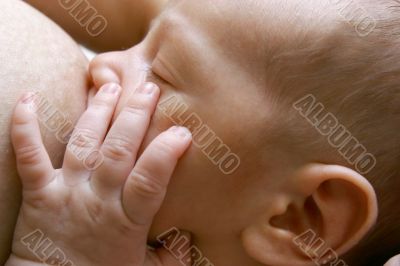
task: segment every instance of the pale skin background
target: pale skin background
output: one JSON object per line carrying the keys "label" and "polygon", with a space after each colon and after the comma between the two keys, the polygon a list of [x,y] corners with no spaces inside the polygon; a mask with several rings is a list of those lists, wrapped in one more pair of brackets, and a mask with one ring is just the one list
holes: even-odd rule
{"label": "pale skin background", "polygon": [[[76,47],[71,41],[71,48],[70,49],[75,52],[70,52],[73,53],[80,54],[76,48]],[[80,57],[82,61],[80,62],[81,66],[86,64],[85,60],[82,58],[84,57]],[[81,83],[81,88],[83,88],[87,87],[84,82]],[[103,61],[99,60],[96,62],[106,62],[107,57],[104,57],[105,60]],[[81,100],[81,104],[79,108],[77,109],[82,108],[83,104],[84,106],[84,101],[82,102]],[[43,30],[43,24],[39,24],[41,25],[40,28],[42,32]],[[64,51],[65,48],[61,46],[60,50]],[[10,194],[15,195],[15,189],[12,194],[11,192]],[[54,38],[60,37],[55,34]],[[31,30],[33,31],[28,31],[31,33],[36,31]],[[79,71],[79,69],[83,70],[85,68],[78,68]],[[102,83],[103,81],[102,82],[99,78],[99,83]],[[57,29],[54,28],[54,31],[57,32]],[[27,85],[25,84],[21,87],[25,87]],[[19,63],[22,61],[18,61],[15,63]],[[9,83],[8,85],[7,83],[7,87],[10,87]],[[12,221],[8,224],[12,225]],[[30,26],[32,23],[33,22],[29,22]],[[75,87],[79,87],[80,86],[79,84]],[[63,38],[67,38],[65,35]],[[6,209],[9,210],[8,206]],[[15,52],[15,54],[20,54]],[[97,75],[100,77],[101,77],[101,75]],[[74,110],[74,108],[70,108],[73,110]],[[20,20],[15,20],[18,21],[22,21]],[[34,60],[37,60],[36,57]],[[49,69],[52,69],[50,66]],[[2,24],[0,25],[4,25],[6,24]],[[74,103],[77,101],[73,101]],[[66,54],[70,55],[69,53]],[[65,45],[65,43],[62,44]],[[30,60],[30,61],[34,61],[32,60]],[[81,72],[84,73],[84,71]],[[75,73],[74,73],[75,75],[77,74]],[[84,79],[85,78],[81,79],[84,80]],[[20,23],[22,22],[17,22]],[[16,68],[19,69],[21,68]],[[81,98],[82,99],[85,97]],[[8,23],[10,23],[9,21]],[[45,22],[44,24],[46,24]],[[13,30],[12,32],[14,32]],[[59,34],[61,34],[60,32]],[[39,33],[38,35],[40,35]],[[39,44],[38,46],[40,46]],[[134,54],[133,52],[132,54]],[[29,59],[28,61],[29,63]],[[85,90],[84,88],[83,90]],[[64,95],[63,97],[65,97]],[[5,193],[4,195],[6,195]],[[12,19],[11,20],[12,22]],[[70,86],[70,83],[69,84]],[[15,100],[15,97],[14,98]]]}
{"label": "pale skin background", "polygon": [[[1,150],[0,159],[0,262],[2,266],[9,254],[11,241],[20,201],[20,191],[19,180],[15,168],[15,161],[9,139],[10,119],[14,104],[22,93],[29,90],[36,90],[41,92],[58,108],[70,117],[71,121],[75,121],[85,108],[88,88],[87,73],[88,62],[73,40],[53,23],[36,11],[19,1],[1,1],[0,16],[0,86],[1,90],[0,123],[1,132],[0,145]],[[46,145],[54,164],[60,165],[65,147],[55,139],[55,136],[44,129],[43,133]]]}

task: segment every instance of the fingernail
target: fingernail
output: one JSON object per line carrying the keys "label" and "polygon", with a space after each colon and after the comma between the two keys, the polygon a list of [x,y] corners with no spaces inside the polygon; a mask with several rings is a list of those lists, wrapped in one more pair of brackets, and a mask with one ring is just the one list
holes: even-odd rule
{"label": "fingernail", "polygon": [[120,86],[118,84],[114,83],[110,83],[105,85],[104,85],[102,89],[103,92],[106,93],[110,94],[114,94],[118,93],[118,92],[120,88]]}
{"label": "fingernail", "polygon": [[153,83],[146,83],[142,85],[137,89],[138,93],[150,95],[154,93],[156,89],[156,85]]}
{"label": "fingernail", "polygon": [[22,96],[20,101],[22,102],[20,103],[26,104],[30,104],[34,102],[34,100],[35,94],[31,92],[27,92],[29,93],[26,93]]}
{"label": "fingernail", "polygon": [[191,137],[192,134],[191,133],[186,127],[178,126],[174,126],[169,130],[178,136],[182,138],[187,138]]}

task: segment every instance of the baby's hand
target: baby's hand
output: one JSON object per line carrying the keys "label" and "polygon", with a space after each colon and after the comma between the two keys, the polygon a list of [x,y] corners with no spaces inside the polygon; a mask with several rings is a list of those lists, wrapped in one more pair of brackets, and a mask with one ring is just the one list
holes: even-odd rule
{"label": "baby's hand", "polygon": [[[20,100],[15,109],[12,127],[12,139],[17,159],[17,164],[23,187],[23,200],[14,237],[12,253],[7,265],[72,265],[141,266],[182,265],[164,250],[150,252],[147,247],[147,236],[154,216],[157,212],[164,198],[169,180],[178,160],[190,144],[191,134],[186,128],[174,127],[158,136],[137,159],[137,155],[148,127],[160,94],[158,87],[153,84],[145,84],[134,93],[127,105],[109,130],[109,126],[122,89],[117,84],[107,84],[101,88],[78,123],[66,151],[62,168],[55,170],[43,145],[37,120],[35,115],[32,96],[27,95]],[[88,170],[86,157],[86,165],[78,154],[92,155],[92,165],[99,165],[95,170]]]}

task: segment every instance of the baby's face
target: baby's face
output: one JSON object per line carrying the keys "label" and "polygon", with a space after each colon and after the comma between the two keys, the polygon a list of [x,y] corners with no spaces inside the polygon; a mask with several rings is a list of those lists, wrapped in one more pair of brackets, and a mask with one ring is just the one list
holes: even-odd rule
{"label": "baby's face", "polygon": [[[265,22],[255,19],[257,12],[264,12],[256,8],[257,3],[240,4],[240,1],[206,1],[188,0],[186,1],[172,1],[166,10],[153,24],[147,37],[138,45],[126,51],[109,53],[98,56],[91,64],[91,71],[96,87],[111,81],[120,82],[124,89],[119,109],[123,107],[129,95],[144,81],[153,81],[161,88],[161,99],[143,146],[147,146],[154,137],[175,123],[184,124],[193,130],[195,137],[194,143],[179,164],[173,176],[165,202],[155,220],[151,234],[153,238],[158,234],[172,227],[176,227],[194,232],[198,238],[215,238],[216,244],[221,234],[229,234],[241,228],[259,207],[256,194],[261,184],[266,166],[274,160],[272,153],[264,149],[268,138],[267,134],[273,112],[270,107],[264,74],[263,48],[258,44],[264,37],[256,32]],[[201,126],[207,127],[215,133],[212,137],[205,138]],[[202,146],[204,139],[215,144]],[[167,108],[179,105],[178,112]],[[226,145],[226,149],[217,150],[220,145]]]}

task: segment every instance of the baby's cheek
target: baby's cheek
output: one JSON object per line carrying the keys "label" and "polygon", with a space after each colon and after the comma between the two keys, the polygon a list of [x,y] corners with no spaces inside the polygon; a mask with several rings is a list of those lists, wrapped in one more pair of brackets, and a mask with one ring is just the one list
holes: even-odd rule
{"label": "baby's cheek", "polygon": [[202,124],[201,119],[195,112],[193,107],[189,104],[181,97],[177,94],[170,94],[172,95],[163,96],[158,103],[156,112],[153,118],[153,122],[158,128],[162,130],[167,128],[173,125],[178,125],[187,127],[193,134]]}
{"label": "baby's cheek", "polygon": [[214,167],[225,173],[232,173],[238,166],[240,162],[240,158],[234,152],[231,147],[234,140],[235,133],[230,128],[230,124],[225,121],[221,121],[217,115],[213,115],[212,106],[206,106],[206,111],[203,107],[206,105],[198,104],[188,104],[192,100],[197,103],[199,102],[192,98],[185,101],[178,96],[173,95],[168,97],[164,97],[159,103],[157,112],[155,117],[154,124],[160,127],[159,129],[164,129],[166,125],[178,124],[186,127],[191,131],[193,136],[192,143],[192,148],[186,153],[193,155],[193,159],[201,161],[203,167]]}
{"label": "baby's cheek", "polygon": [[154,113],[147,132],[145,137],[142,143],[142,146],[140,151],[139,154],[142,154],[143,150],[160,134],[168,129],[174,125],[174,123],[163,115],[160,111],[156,109],[155,113]]}

